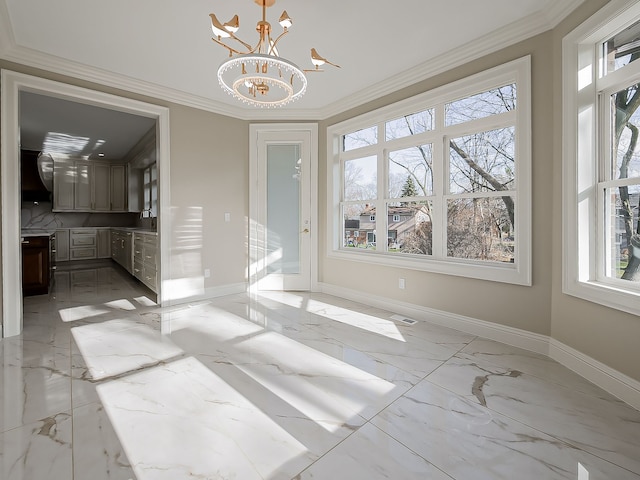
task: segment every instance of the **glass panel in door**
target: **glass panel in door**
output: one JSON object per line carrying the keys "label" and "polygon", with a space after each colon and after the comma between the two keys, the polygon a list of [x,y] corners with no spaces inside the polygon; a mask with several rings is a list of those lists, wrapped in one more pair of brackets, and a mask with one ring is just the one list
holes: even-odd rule
{"label": "glass panel in door", "polygon": [[300,261],[301,222],[300,207],[300,174],[301,166],[300,147],[296,144],[272,144],[267,146],[267,178],[266,267],[267,274],[299,274],[301,270]]}

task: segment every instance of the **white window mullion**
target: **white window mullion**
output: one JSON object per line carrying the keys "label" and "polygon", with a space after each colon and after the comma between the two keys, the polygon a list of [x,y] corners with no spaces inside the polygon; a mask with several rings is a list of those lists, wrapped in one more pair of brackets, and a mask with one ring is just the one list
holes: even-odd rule
{"label": "white window mullion", "polygon": [[433,144],[433,182],[434,180],[432,203],[433,222],[432,231],[432,246],[433,258],[443,259],[446,258],[446,203],[443,197],[448,189],[448,169],[445,159],[445,144],[446,138],[443,134],[445,121],[445,106],[443,102],[435,106],[435,130],[438,134],[438,138]]}
{"label": "white window mullion", "polygon": [[[388,149],[382,148],[378,160],[378,205],[376,209],[376,252],[387,252],[387,202],[389,188],[388,175]],[[381,130],[384,135],[384,125],[381,125]]]}

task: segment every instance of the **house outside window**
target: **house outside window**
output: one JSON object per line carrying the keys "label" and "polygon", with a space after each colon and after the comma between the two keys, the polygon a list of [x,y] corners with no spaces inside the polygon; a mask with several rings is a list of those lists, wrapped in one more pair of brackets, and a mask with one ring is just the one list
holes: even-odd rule
{"label": "house outside window", "polygon": [[[366,255],[366,262],[528,285],[530,281],[530,59],[526,57],[404,101],[330,127],[328,133],[330,204],[331,220],[329,229],[330,256],[355,259],[355,255]],[[366,237],[366,243],[358,242],[358,248],[343,234],[354,222]],[[386,242],[376,242],[376,232],[385,232]]]}
{"label": "house outside window", "polygon": [[628,1],[613,1],[567,36],[563,43],[564,83],[564,192],[563,205],[564,247],[563,290],[568,294],[639,315],[640,285],[640,146],[638,140],[640,125],[640,53],[640,3]]}

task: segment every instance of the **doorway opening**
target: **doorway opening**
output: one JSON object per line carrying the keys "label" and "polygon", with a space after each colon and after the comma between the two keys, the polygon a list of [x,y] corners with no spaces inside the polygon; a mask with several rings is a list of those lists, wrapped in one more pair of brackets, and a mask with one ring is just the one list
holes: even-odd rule
{"label": "doorway opening", "polygon": [[[158,303],[164,304],[163,280],[169,278],[168,265],[170,233],[169,198],[169,128],[167,108],[6,70],[2,70],[1,134],[2,232],[2,337],[17,335],[22,331],[22,295],[21,232],[23,207],[20,183],[20,162],[21,148],[37,145],[37,140],[28,136],[29,125],[21,123],[35,121],[24,107],[35,100],[48,102],[55,106],[50,112],[58,112],[61,128],[50,129],[48,141],[50,147],[58,142],[74,144],[77,151],[71,151],[74,157],[86,158],[88,164],[93,154],[97,155],[107,148],[104,138],[96,138],[65,130],[62,120],[71,121],[68,114],[73,111],[93,116],[98,112],[104,113],[106,117],[129,119],[141,129],[152,125],[147,134],[153,137],[157,170],[157,210],[158,254],[157,295]],[[96,205],[91,205],[89,211],[95,209]],[[25,142],[35,142],[28,146]]]}

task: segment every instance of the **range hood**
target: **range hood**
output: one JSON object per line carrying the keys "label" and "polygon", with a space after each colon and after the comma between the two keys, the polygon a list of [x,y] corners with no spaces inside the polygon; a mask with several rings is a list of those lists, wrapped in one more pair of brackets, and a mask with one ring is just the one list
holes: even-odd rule
{"label": "range hood", "polygon": [[53,167],[53,158],[48,154],[43,154],[39,151],[27,150],[21,150],[20,166],[21,174],[21,187],[22,201],[29,202],[50,202],[51,198]]}

